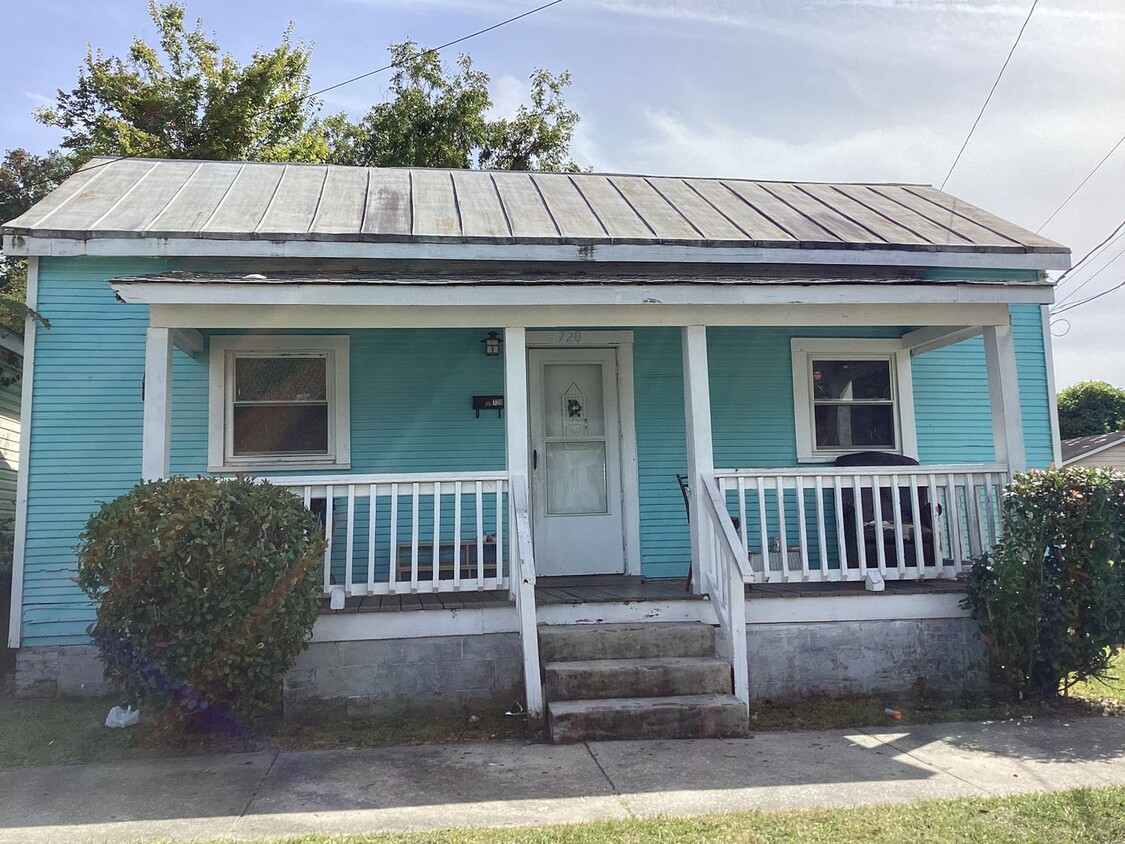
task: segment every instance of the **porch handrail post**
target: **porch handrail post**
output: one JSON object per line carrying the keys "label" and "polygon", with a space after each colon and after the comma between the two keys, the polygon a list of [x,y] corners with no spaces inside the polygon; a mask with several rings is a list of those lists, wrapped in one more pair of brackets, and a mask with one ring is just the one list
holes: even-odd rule
{"label": "porch handrail post", "polygon": [[[510,474],[521,474],[530,480],[529,427],[526,330],[523,326],[504,327],[504,342],[503,346],[505,391],[504,404],[506,455],[506,471]],[[516,560],[516,530],[509,530],[508,535],[510,564],[513,568],[510,586],[512,597],[516,594],[518,572],[514,571]],[[514,526],[515,511],[509,489],[509,527]]]}
{"label": "porch handrail post", "polygon": [[[694,482],[701,476],[714,477],[714,467],[706,325],[691,325],[682,328],[682,344],[686,442],[688,477]],[[713,531],[711,520],[703,517],[703,491],[697,481],[690,485],[690,511],[693,517],[689,518],[691,550],[692,581],[697,591],[703,588],[701,573],[705,555],[714,554]]]}
{"label": "porch handrail post", "polygon": [[149,327],[146,333],[145,366],[144,378],[142,458],[141,474],[142,480],[155,480],[168,478],[170,470],[171,410],[172,384],[172,332],[169,328]]}
{"label": "porch handrail post", "polygon": [[984,326],[983,333],[996,460],[1007,465],[1010,474],[1026,470],[1027,462],[1020,402],[1017,362],[1011,325]]}

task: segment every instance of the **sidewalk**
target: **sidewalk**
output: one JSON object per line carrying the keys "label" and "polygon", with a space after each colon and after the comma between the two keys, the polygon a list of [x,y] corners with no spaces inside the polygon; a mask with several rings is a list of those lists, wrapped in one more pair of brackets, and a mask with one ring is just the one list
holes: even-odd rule
{"label": "sidewalk", "polygon": [[506,742],[291,753],[261,753],[0,771],[0,842],[127,842],[143,838],[194,839],[226,836],[237,839],[316,832],[345,834],[389,830],[421,830],[459,826],[539,825],[655,815],[841,806],[1125,784],[1125,718],[947,724],[872,730],[766,733],[745,740],[612,742],[559,746]]}

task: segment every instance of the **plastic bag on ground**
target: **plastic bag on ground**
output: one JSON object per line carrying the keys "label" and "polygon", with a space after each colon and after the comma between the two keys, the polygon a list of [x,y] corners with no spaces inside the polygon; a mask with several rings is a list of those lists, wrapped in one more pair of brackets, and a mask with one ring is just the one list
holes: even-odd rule
{"label": "plastic bag on ground", "polygon": [[109,728],[123,728],[135,725],[139,722],[140,712],[130,707],[122,708],[118,706],[114,706],[109,712],[104,725]]}

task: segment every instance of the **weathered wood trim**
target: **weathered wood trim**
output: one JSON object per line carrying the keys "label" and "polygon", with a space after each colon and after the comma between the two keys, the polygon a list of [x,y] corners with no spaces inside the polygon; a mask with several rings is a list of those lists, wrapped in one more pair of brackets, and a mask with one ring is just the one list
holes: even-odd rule
{"label": "weathered wood trim", "polygon": [[296,305],[383,307],[525,307],[552,308],[556,306],[642,306],[653,313],[677,306],[706,306],[819,305],[848,306],[963,304],[1051,304],[1054,290],[1044,285],[971,283],[889,284],[690,283],[686,284],[615,283],[559,285],[473,284],[318,284],[127,281],[113,281],[113,290],[128,304],[237,305],[271,306]]}
{"label": "weathered wood trim", "polygon": [[142,458],[141,475],[143,480],[157,480],[167,478],[170,472],[172,375],[172,345],[170,328],[149,327],[146,332],[145,370],[144,381]]}
{"label": "weathered wood trim", "polygon": [[717,326],[839,326],[968,325],[1003,324],[1009,319],[1007,304],[946,304],[806,305],[730,305],[719,307],[683,306],[661,307],[638,305],[616,307],[598,306],[559,306],[545,307],[475,306],[420,307],[404,306],[357,306],[343,307],[308,304],[291,307],[263,307],[255,305],[153,304],[149,322],[154,326],[203,329],[222,328],[283,330],[321,328],[473,328],[501,324],[521,325],[527,328],[555,328],[560,325],[630,327],[704,325]]}
{"label": "weathered wood trim", "polygon": [[[10,601],[10,620],[8,632],[8,647],[20,648],[21,637],[27,530],[28,498],[30,471],[30,450],[32,435],[32,421],[34,374],[37,328],[36,320],[27,315],[24,325],[24,352],[21,389],[19,463],[17,478],[13,546],[13,574]],[[26,303],[29,309],[36,310],[38,302],[39,258],[29,256],[27,265]]]}
{"label": "weathered wood trim", "polygon": [[929,326],[906,333],[901,337],[903,349],[914,356],[955,344],[979,335],[982,331],[982,326],[947,327],[943,326]]}
{"label": "weathered wood trim", "polygon": [[172,338],[174,346],[190,356],[194,357],[202,352],[205,347],[205,340],[203,336],[199,331],[192,329],[176,329],[173,333]]}
{"label": "weathered wood trim", "polygon": [[697,591],[704,589],[701,573],[704,567],[704,555],[714,553],[713,530],[712,520],[705,518],[704,490],[699,482],[701,476],[714,477],[714,457],[710,397],[710,389],[706,325],[683,326],[682,333],[683,388],[687,462],[687,470],[690,486],[690,510],[695,516],[689,519],[691,550],[692,581]]}
{"label": "weathered wood trim", "polygon": [[983,332],[991,409],[996,462],[1006,463],[1012,473],[1026,471],[1027,464],[1015,349],[1011,325],[1003,326],[986,326]]}
{"label": "weathered wood trim", "polygon": [[96,237],[82,240],[64,236],[26,236],[21,234],[4,236],[4,252],[15,256],[212,257],[244,257],[447,260],[623,262],[636,263],[705,261],[711,263],[772,263],[825,265],[865,265],[1055,270],[1066,270],[1071,265],[1069,252],[980,247],[963,250],[794,248],[662,244],[597,243],[547,244],[459,242],[454,243],[338,240],[231,239],[196,237]]}
{"label": "weathered wood trim", "polygon": [[1050,313],[1048,305],[1041,305],[1040,314],[1044,351],[1052,445],[1053,463],[1057,466],[1063,465],[1061,446],[1061,438],[1057,402],[1056,381],[1054,368],[1053,339],[1050,329]]}

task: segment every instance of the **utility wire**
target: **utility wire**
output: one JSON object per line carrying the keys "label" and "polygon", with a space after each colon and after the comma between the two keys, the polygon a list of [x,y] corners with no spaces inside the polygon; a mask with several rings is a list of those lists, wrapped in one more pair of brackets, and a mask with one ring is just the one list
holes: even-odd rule
{"label": "utility wire", "polygon": [[1098,171],[1125,141],[1125,135],[1123,135],[1109,151],[1080,183],[1052,213],[1036,231],[1036,233],[1040,233],[1086,184]]}
{"label": "utility wire", "polygon": [[[1095,278],[1125,253],[1125,247],[1092,274],[1085,279],[1057,303],[1056,308],[1060,308],[1073,298],[1086,286]],[[1125,236],[1125,230],[1116,236],[1106,247],[1107,249],[1123,236]]]}
{"label": "utility wire", "polygon": [[[254,120],[274,110],[307,100],[325,93],[387,71],[396,68],[395,63],[391,63],[299,97],[294,97],[267,107],[250,116],[250,120]],[[508,25],[564,2],[564,0],[551,0],[536,7],[496,23],[444,43],[435,47],[424,49],[423,53],[436,52],[480,36]],[[92,170],[122,161],[146,157],[143,152],[111,158],[105,161],[84,167],[83,171]],[[50,185],[49,179],[25,186],[25,190]],[[14,197],[16,193],[9,190],[7,194]]]}
{"label": "utility wire", "polygon": [[1100,254],[1100,251],[1107,247],[1110,242],[1114,240],[1125,227],[1125,220],[1122,220],[1120,224],[1101,242],[1087,253],[1067,270],[1055,281],[1056,289],[1063,284],[1064,281],[1081,267],[1096,253]]}
{"label": "utility wire", "polygon": [[1006,58],[995,80],[954,161],[941,184],[940,189],[944,190],[946,184],[953,173],[988,106],[997,87],[1010,61],[1037,6],[1038,0],[1033,0],[1028,13]]}
{"label": "utility wire", "polygon": [[1125,278],[1123,280],[1102,292],[1080,301],[1071,303],[1064,307],[1050,314],[1054,316],[1064,313],[1086,304],[1090,303],[1122,288],[1125,287]]}

